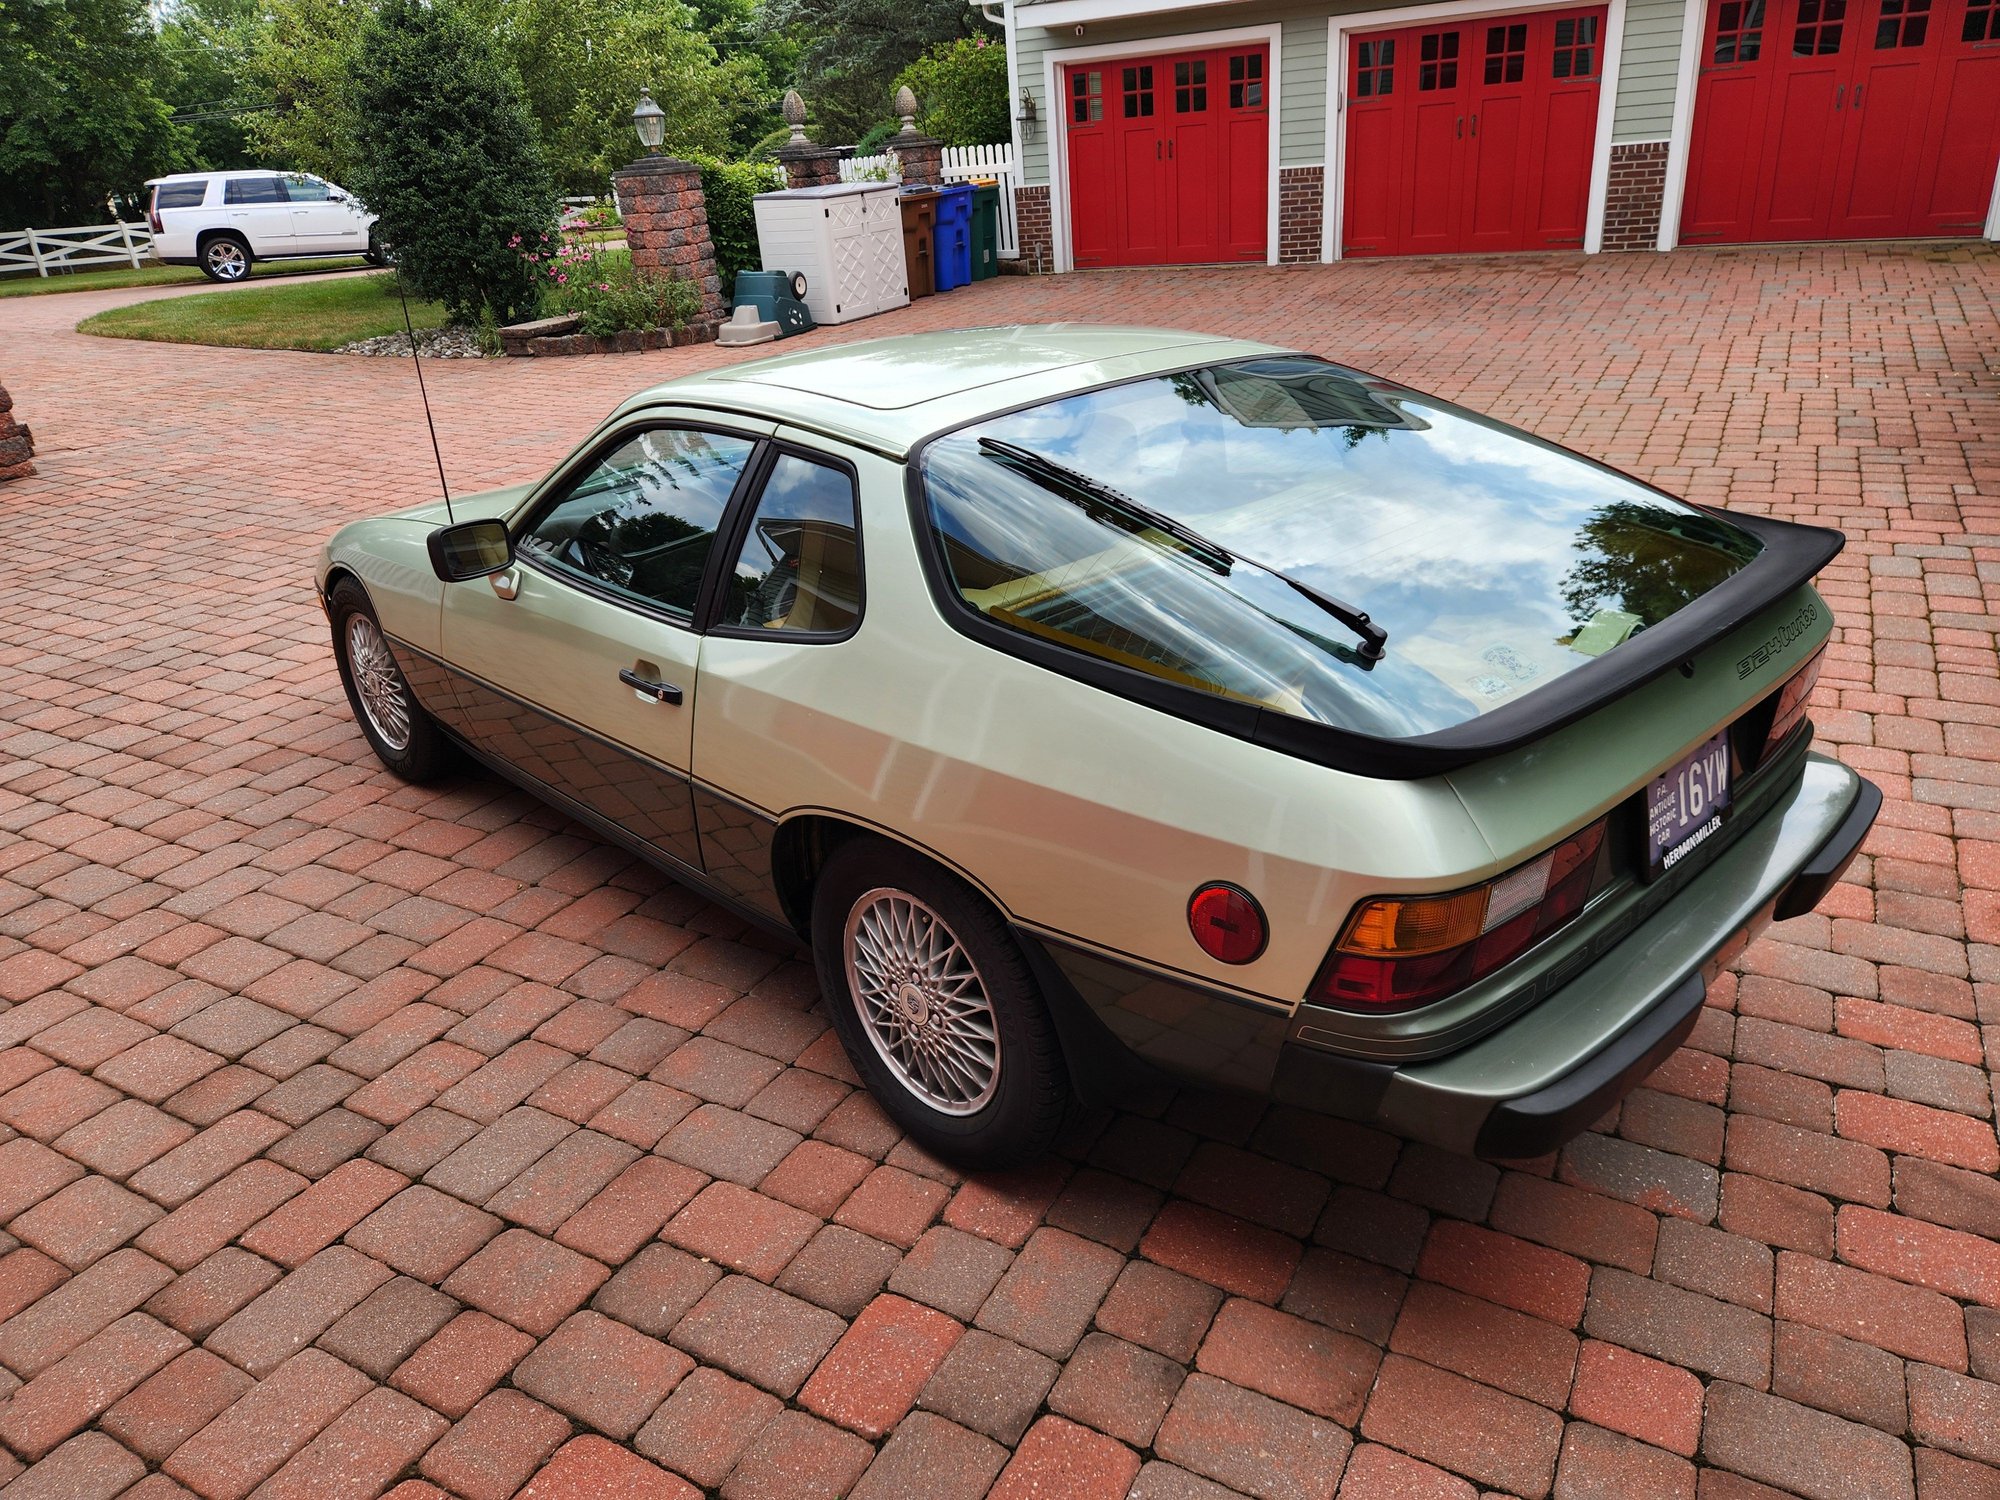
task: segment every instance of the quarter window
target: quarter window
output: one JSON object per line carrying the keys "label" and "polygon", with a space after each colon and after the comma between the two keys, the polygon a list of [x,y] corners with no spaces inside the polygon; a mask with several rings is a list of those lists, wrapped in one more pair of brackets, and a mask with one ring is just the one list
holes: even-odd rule
{"label": "quarter window", "polygon": [[821,635],[841,635],[851,629],[859,617],[861,596],[856,498],[852,477],[844,470],[786,453],[772,467],[729,579],[719,624]]}
{"label": "quarter window", "polygon": [[280,204],[288,201],[282,181],[273,177],[229,178],[225,185],[224,203],[232,205]]}
{"label": "quarter window", "polygon": [[155,188],[155,210],[199,206],[204,201],[208,184],[204,181],[164,183]]}
{"label": "quarter window", "polygon": [[688,618],[693,614],[717,528],[755,445],[750,439],[687,429],[655,428],[628,439],[592,467],[521,541],[523,553],[558,570],[585,578],[639,602]]}

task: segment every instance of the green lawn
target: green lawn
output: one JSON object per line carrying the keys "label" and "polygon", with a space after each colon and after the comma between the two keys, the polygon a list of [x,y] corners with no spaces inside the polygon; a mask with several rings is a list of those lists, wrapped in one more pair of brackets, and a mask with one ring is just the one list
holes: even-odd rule
{"label": "green lawn", "polygon": [[[122,268],[61,273],[45,278],[30,274],[11,274],[0,278],[0,298],[190,283],[205,279],[198,268],[149,264],[140,269]],[[365,263],[356,257],[331,260],[257,262],[253,269],[253,278],[283,275],[308,274],[326,270],[351,269]]]}
{"label": "green lawn", "polygon": [[[79,331],[102,336],[234,347],[327,351],[354,341],[402,330],[403,312],[391,272],[364,276],[346,276],[267,287],[242,287],[214,293],[157,300],[102,312],[79,323]],[[437,329],[445,320],[440,304],[411,301],[410,318],[417,330]]]}

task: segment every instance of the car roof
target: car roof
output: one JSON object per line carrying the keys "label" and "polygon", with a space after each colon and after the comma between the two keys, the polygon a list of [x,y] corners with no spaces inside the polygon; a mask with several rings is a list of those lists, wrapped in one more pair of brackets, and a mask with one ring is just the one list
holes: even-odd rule
{"label": "car roof", "polygon": [[1074,323],[976,328],[892,337],[815,349],[718,368],[653,387],[625,403],[620,413],[658,405],[710,406],[805,427],[901,458],[924,437],[996,413],[1050,400],[1087,388],[1174,370],[1282,351],[1270,345],[1186,331],[1099,324]]}
{"label": "car roof", "polygon": [[226,179],[276,176],[307,177],[315,175],[297,170],[266,168],[262,169],[234,169],[177,173],[165,175],[146,180],[146,187],[164,183],[217,179]]}

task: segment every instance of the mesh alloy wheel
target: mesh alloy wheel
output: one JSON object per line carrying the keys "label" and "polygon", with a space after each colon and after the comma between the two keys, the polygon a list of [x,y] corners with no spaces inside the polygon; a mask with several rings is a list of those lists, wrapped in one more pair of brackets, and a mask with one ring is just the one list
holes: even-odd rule
{"label": "mesh alloy wheel", "polygon": [[941,915],[914,895],[882,886],[865,892],[850,911],[842,939],[849,993],[871,1046],[899,1083],[932,1108],[953,1116],[974,1115],[992,1099],[1000,1081],[1001,1049],[998,1024],[980,971]]}

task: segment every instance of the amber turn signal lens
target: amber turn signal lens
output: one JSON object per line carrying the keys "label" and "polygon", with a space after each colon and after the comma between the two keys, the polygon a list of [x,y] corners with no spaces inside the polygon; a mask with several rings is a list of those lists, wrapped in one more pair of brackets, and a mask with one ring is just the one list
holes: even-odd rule
{"label": "amber turn signal lens", "polygon": [[1481,887],[1441,897],[1377,898],[1357,906],[1337,946],[1343,951],[1361,954],[1413,956],[1455,947],[1474,940],[1480,933],[1486,906],[1486,888]]}
{"label": "amber turn signal lens", "polygon": [[1190,899],[1187,916],[1191,935],[1206,954],[1231,965],[1249,963],[1261,955],[1269,937],[1262,909],[1251,895],[1236,886],[1220,882],[1213,882],[1198,889]]}

